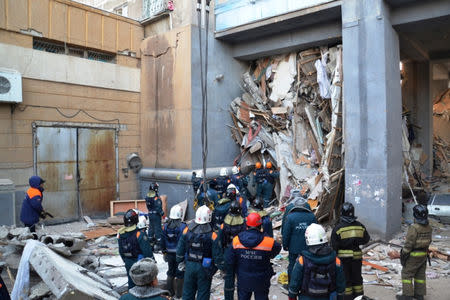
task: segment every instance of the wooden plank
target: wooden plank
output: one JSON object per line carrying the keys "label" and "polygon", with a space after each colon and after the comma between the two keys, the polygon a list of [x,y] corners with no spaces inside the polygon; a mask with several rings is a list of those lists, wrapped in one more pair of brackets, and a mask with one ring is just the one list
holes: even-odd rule
{"label": "wooden plank", "polygon": [[86,240],[96,239],[97,238],[103,236],[110,236],[115,235],[117,234],[117,230],[110,227],[101,227],[92,230],[82,231],[82,233],[86,236]]}

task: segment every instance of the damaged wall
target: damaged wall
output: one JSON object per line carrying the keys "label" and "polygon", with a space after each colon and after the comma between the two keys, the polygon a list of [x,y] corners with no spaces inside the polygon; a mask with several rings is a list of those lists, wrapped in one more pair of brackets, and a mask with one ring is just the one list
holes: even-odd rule
{"label": "damaged wall", "polygon": [[[207,167],[213,167],[226,166],[231,165],[233,161],[239,153],[239,149],[235,144],[230,135],[226,125],[232,125],[232,121],[228,112],[229,102],[241,93],[241,89],[238,81],[241,75],[248,66],[247,64],[233,59],[231,54],[232,48],[219,40],[215,40],[212,31],[208,36],[209,49],[208,62],[208,136],[208,154]],[[192,101],[192,168],[202,168],[201,123],[202,101],[201,93],[199,44],[198,27],[194,25],[191,27],[192,59],[192,68],[191,75],[192,89],[191,93]],[[205,39],[202,41],[203,55],[205,55]],[[205,31],[202,29],[202,38],[205,38]]]}
{"label": "damaged wall", "polygon": [[141,114],[142,156],[144,166],[159,168],[191,168],[191,162],[191,54],[191,28],[186,26],[160,35],[145,39],[142,44],[142,66],[141,79],[142,85],[140,110]]}

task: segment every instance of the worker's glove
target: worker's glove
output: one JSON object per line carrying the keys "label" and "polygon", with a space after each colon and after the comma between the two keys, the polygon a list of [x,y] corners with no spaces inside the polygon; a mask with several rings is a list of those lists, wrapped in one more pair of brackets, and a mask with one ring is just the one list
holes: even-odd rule
{"label": "worker's glove", "polygon": [[39,218],[46,219],[47,216],[44,210],[42,211],[41,211],[39,216],[41,217]]}
{"label": "worker's glove", "polygon": [[297,297],[288,297],[288,300],[297,300]]}
{"label": "worker's glove", "polygon": [[404,267],[406,264],[407,259],[408,259],[410,254],[409,253],[405,253],[403,250],[403,248],[400,253],[400,261],[402,266]]}
{"label": "worker's glove", "polygon": [[178,269],[180,272],[184,272],[185,270],[185,262],[183,261],[179,263],[178,268]]}

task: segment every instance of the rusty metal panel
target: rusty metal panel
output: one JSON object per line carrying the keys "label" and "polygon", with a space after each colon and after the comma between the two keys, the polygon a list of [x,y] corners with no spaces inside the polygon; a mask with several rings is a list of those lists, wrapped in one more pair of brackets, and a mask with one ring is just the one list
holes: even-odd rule
{"label": "rusty metal panel", "polygon": [[116,191],[115,140],[115,130],[106,130],[86,129],[78,128],[78,153],[80,180],[79,185],[80,198],[83,214],[93,216],[99,215],[104,215],[109,211],[110,201],[116,199]]}
{"label": "rusty metal panel", "polygon": [[43,204],[44,208],[54,215],[55,219],[62,220],[73,219],[78,217],[78,205],[77,190],[76,171],[77,167],[76,156],[76,138],[77,128],[42,127],[38,127],[36,132],[37,170],[38,175],[46,180]]}

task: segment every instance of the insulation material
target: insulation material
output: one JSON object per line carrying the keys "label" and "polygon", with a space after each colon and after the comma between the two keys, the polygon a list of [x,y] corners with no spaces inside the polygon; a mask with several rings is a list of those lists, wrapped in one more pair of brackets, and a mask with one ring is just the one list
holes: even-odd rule
{"label": "insulation material", "polygon": [[[241,163],[245,164],[245,168],[249,173],[252,169],[248,163],[272,161],[280,171],[280,177],[276,192],[280,206],[284,206],[292,188],[301,189],[309,199],[317,205],[315,209],[318,218],[335,215],[331,212],[342,195],[343,157],[342,110],[342,49],[340,45],[332,48],[312,49],[286,55],[266,58],[255,61],[252,66],[242,77],[242,85],[245,92],[241,98],[237,98],[232,101],[230,107],[234,124],[231,129],[233,139],[242,147]],[[249,111],[248,119],[243,111]]]}

